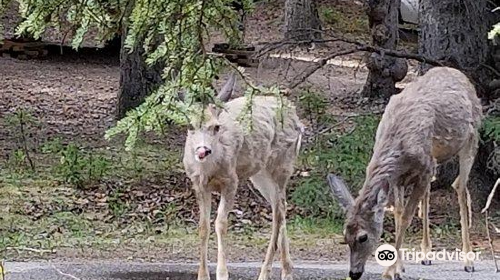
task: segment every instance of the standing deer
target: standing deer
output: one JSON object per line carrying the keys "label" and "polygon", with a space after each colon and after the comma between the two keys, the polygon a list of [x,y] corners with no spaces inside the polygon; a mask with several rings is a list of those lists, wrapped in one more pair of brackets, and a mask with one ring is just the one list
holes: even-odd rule
{"label": "standing deer", "polygon": [[[266,256],[258,280],[268,280],[276,250],[280,247],[282,267],[282,279],[292,279],[292,267],[286,230],[285,214],[286,184],[293,171],[294,162],[300,148],[303,127],[295,112],[295,108],[283,98],[286,108],[281,108],[277,98],[268,96],[253,97],[251,113],[252,129],[247,133],[237,119],[247,104],[244,97],[237,98],[225,104],[225,108],[221,109],[212,104],[204,107],[204,116],[201,122],[193,123],[194,129],[189,131],[186,139],[183,162],[188,176],[193,184],[200,210],[199,233],[201,244],[198,280],[208,280],[209,276],[207,255],[210,226],[211,196],[212,191],[220,192],[221,196],[215,223],[218,245],[218,251],[216,276],[217,280],[228,280],[228,273],[226,263],[227,248],[225,242],[228,224],[227,217],[233,206],[235,196],[239,182],[249,179],[271,205],[272,211],[272,233]],[[217,97],[225,103],[230,97],[235,83],[234,72]],[[278,115],[278,110],[282,110],[281,119]]]}
{"label": "standing deer", "polygon": [[[405,232],[411,222],[418,204],[422,200],[424,217],[427,221],[430,186],[435,170],[436,165],[459,155],[460,172],[453,184],[457,194],[460,210],[463,253],[472,250],[469,238],[470,200],[467,188],[469,174],[477,152],[478,140],[478,131],[482,118],[482,109],[474,87],[466,76],[458,70],[446,67],[435,67],[409,85],[399,94],[391,97],[378,127],[372,157],[366,171],[365,182],[356,199],[353,198],[343,182],[331,173],[328,177],[329,185],[334,195],[347,213],[344,235],[345,241],[350,248],[350,277],[355,280],[361,277],[367,260],[373,252],[381,236],[385,209],[392,194],[394,202],[394,214],[396,226],[396,242],[395,247],[398,251],[398,258],[395,264],[387,268],[382,276],[387,279],[400,279],[404,270],[400,249],[404,238]],[[474,268],[472,261],[465,259],[465,271],[472,272]],[[424,240],[421,247],[424,252],[430,251],[430,240]],[[423,226],[428,238],[428,222]],[[405,191],[410,195],[405,200]]]}

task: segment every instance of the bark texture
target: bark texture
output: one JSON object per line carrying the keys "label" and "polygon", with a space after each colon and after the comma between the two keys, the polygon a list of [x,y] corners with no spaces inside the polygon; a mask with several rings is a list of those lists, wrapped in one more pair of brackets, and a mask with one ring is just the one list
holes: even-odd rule
{"label": "bark texture", "polygon": [[[395,86],[395,83],[402,80],[406,75],[408,68],[406,60],[372,53],[368,58],[367,65],[369,72],[367,80],[362,92],[363,96],[371,98],[378,97],[388,97],[398,92]],[[400,0],[369,0],[367,12],[369,19],[369,25],[371,29],[372,43],[375,46],[390,49],[396,49],[399,38],[398,23]]]}
{"label": "bark texture", "polygon": [[[481,64],[485,63],[488,57],[488,42],[487,38],[488,28],[487,20],[489,12],[487,9],[487,0],[420,0],[420,26],[419,51],[421,54],[434,59],[445,60],[452,66],[456,67],[472,74],[476,81],[485,82],[485,77],[480,76],[487,74],[475,71]],[[422,72],[427,71],[431,66],[423,64],[421,68]]]}
{"label": "bark texture", "polygon": [[[120,59],[120,86],[117,101],[117,106],[116,115],[119,120],[124,117],[127,111],[140,105],[151,92],[158,87],[161,82],[161,66],[157,65],[150,67],[146,64],[144,56],[144,50],[140,42],[133,50],[133,52],[129,53],[129,49],[123,47],[127,32],[127,24],[123,24],[122,29]],[[130,13],[134,1],[129,1],[128,9]]]}
{"label": "bark texture", "polygon": [[285,31],[284,35],[285,39],[290,40],[302,41],[320,39],[321,37],[321,24],[316,5],[315,0],[286,0],[285,5]]}

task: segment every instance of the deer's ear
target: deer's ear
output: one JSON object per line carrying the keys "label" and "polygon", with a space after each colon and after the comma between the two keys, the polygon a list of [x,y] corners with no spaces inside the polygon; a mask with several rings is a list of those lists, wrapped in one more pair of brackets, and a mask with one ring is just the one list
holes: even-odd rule
{"label": "deer's ear", "polygon": [[389,185],[388,181],[384,180],[384,181],[380,183],[383,185],[381,185],[379,193],[377,195],[377,205],[382,205],[384,206],[388,203],[389,199]]}
{"label": "deer's ear", "polygon": [[354,199],[348,189],[344,182],[338,177],[332,174],[327,175],[327,180],[331,190],[333,197],[337,200],[344,211],[348,211],[354,204]]}
{"label": "deer's ear", "polygon": [[227,81],[218,94],[217,97],[219,99],[223,102],[227,102],[231,97],[233,93],[236,82],[236,73],[234,70],[230,75],[229,79]]}
{"label": "deer's ear", "polygon": [[185,102],[185,91],[181,90],[179,90],[177,94],[178,99],[182,102]]}

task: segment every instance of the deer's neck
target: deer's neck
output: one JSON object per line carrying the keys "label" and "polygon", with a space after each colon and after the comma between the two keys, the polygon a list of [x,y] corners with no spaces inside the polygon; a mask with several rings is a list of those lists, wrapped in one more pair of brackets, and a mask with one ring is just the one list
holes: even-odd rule
{"label": "deer's neck", "polygon": [[390,152],[384,157],[379,157],[372,160],[368,168],[364,185],[356,201],[355,210],[357,215],[364,217],[364,219],[373,220],[378,223],[382,223],[384,216],[384,209],[388,202],[391,191],[391,180],[397,177],[397,169],[399,157]]}

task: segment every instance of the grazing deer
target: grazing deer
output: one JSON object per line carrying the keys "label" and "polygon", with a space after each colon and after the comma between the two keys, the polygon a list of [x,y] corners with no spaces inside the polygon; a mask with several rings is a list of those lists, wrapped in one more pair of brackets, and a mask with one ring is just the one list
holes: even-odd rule
{"label": "grazing deer", "polygon": [[[207,255],[210,226],[211,196],[212,191],[220,192],[221,196],[215,223],[218,245],[218,256],[216,276],[217,280],[228,280],[226,261],[227,248],[225,242],[228,223],[227,216],[232,209],[238,183],[249,178],[254,185],[271,205],[272,211],[272,233],[266,256],[258,280],[268,280],[276,250],[280,247],[282,267],[282,279],[292,279],[292,265],[286,231],[285,213],[286,185],[293,171],[294,163],[300,148],[303,127],[295,112],[295,108],[285,99],[267,96],[253,97],[251,113],[252,128],[249,132],[237,121],[238,117],[247,104],[244,96],[225,103],[225,109],[221,109],[212,104],[205,106],[202,121],[192,124],[194,128],[188,132],[185,146],[183,163],[187,174],[192,182],[200,209],[199,234],[201,242],[198,280],[209,280],[209,275]],[[235,82],[234,72],[217,97],[225,102],[230,98]],[[280,108],[280,102],[284,102],[284,108]]]}
{"label": "grazing deer", "polygon": [[[329,184],[334,195],[347,212],[344,235],[345,241],[350,248],[350,277],[355,280],[359,279],[364,271],[365,263],[375,249],[382,233],[385,208],[392,197],[394,202],[394,214],[396,226],[396,242],[395,247],[398,251],[398,258],[396,263],[385,270],[383,277],[390,279],[400,279],[404,270],[400,251],[405,232],[411,222],[418,204],[422,200],[424,218],[427,217],[429,198],[430,184],[434,174],[436,165],[458,155],[460,166],[459,175],[452,185],[457,193],[460,210],[463,253],[472,250],[469,238],[470,200],[467,189],[468,178],[477,151],[478,141],[478,131],[482,118],[482,109],[474,87],[465,75],[458,70],[446,67],[437,67],[432,69],[405,88],[400,94],[392,96],[386,108],[378,127],[372,157],[366,171],[365,182],[356,199],[353,198],[343,182],[331,173],[328,177]],[[465,260],[465,271],[472,272],[474,268],[472,261]],[[430,240],[424,240],[421,248],[425,251],[430,251]],[[424,231],[429,231],[427,222]],[[405,193],[410,194],[406,200]]]}

